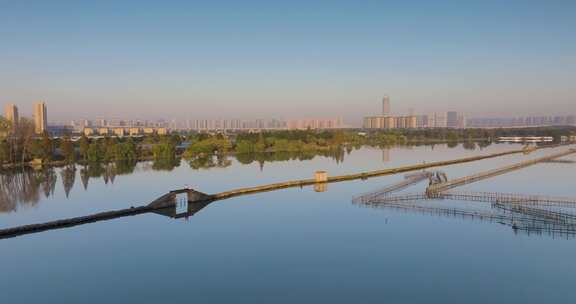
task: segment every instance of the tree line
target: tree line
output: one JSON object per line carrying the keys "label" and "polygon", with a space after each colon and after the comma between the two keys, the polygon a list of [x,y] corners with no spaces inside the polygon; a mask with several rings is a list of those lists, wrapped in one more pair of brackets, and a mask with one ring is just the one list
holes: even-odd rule
{"label": "tree line", "polygon": [[[493,129],[450,129],[446,128],[424,129],[358,130],[280,130],[251,133],[213,134],[192,132],[187,134],[155,135],[138,138],[123,138],[109,137],[94,139],[83,136],[75,143],[68,135],[61,138],[51,138],[46,134],[36,136],[33,122],[25,118],[21,118],[17,127],[13,129],[11,123],[0,116],[0,164],[21,164],[40,159],[42,163],[89,163],[122,161],[155,160],[159,166],[172,167],[177,159],[181,156],[199,166],[210,161],[198,159],[216,155],[273,153],[312,154],[324,153],[333,154],[344,148],[357,147],[364,145],[378,146],[413,145],[433,143],[447,143],[451,146],[455,146],[460,142],[464,143],[466,149],[473,149],[477,144],[481,147],[489,144],[499,136],[551,136],[558,140],[563,136],[576,135],[576,127],[552,127]],[[177,147],[184,142],[188,146],[180,151]],[[225,162],[217,164],[222,166]]]}
{"label": "tree line", "polygon": [[144,159],[165,160],[173,159],[177,156],[176,148],[183,138],[179,136],[149,136],[142,138],[123,138],[109,137],[94,139],[83,136],[77,141],[72,141],[71,137],[66,135],[60,138],[52,138],[46,133],[39,136],[35,134],[34,125],[31,121],[25,118],[20,119],[18,126],[14,129],[11,123],[0,116],[0,164],[25,164],[36,160],[43,164],[58,163],[62,164],[125,161],[131,162]]}

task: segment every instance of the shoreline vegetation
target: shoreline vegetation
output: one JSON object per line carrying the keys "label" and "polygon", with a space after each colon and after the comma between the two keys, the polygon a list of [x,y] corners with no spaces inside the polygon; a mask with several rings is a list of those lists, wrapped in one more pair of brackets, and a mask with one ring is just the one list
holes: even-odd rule
{"label": "shoreline vegetation", "polygon": [[8,123],[0,123],[0,134],[5,134],[0,139],[0,168],[7,169],[25,166],[36,167],[78,165],[86,166],[118,162],[131,163],[142,161],[154,161],[158,168],[172,168],[183,159],[189,162],[192,168],[198,168],[225,165],[227,156],[234,156],[242,163],[250,163],[255,160],[288,159],[299,156],[306,160],[317,155],[333,156],[338,160],[342,154],[364,146],[370,146],[384,148],[398,146],[409,146],[443,144],[453,147],[462,144],[465,149],[483,148],[492,144],[499,136],[552,136],[557,144],[562,136],[576,135],[576,127],[554,127],[491,129],[422,129],[372,130],[368,131],[356,130],[287,130],[265,131],[254,133],[191,133],[181,134],[175,133],[163,136],[153,135],[138,138],[124,137],[89,138],[84,136],[73,142],[71,137],[51,138],[46,134],[39,136],[34,135],[32,122],[23,119],[15,132],[10,130]]}
{"label": "shoreline vegetation", "polygon": [[[302,161],[311,160],[319,156],[329,158],[338,163],[344,162],[345,158],[354,151],[363,147],[371,147],[385,151],[387,148],[443,144],[450,148],[461,147],[468,150],[481,149],[490,145],[493,141],[472,139],[459,141],[436,141],[432,142],[408,141],[392,145],[375,139],[371,135],[356,137],[358,132],[342,131],[352,134],[357,140],[353,142],[344,141],[338,145],[332,144],[318,145],[319,136],[307,137],[310,142],[314,137],[317,143],[302,147],[307,142],[298,142],[298,139],[280,141],[280,146],[291,143],[299,149],[281,152],[269,148],[274,144],[272,136],[275,132],[263,134],[248,134],[232,136],[197,134],[144,138],[137,140],[126,138],[121,139],[107,138],[96,140],[79,139],[76,143],[67,138],[51,139],[52,146],[62,147],[54,154],[72,150],[71,157],[65,158],[63,154],[56,159],[38,164],[23,163],[12,166],[7,165],[0,172],[0,213],[17,210],[19,205],[34,205],[44,196],[52,196],[56,188],[56,183],[60,181],[67,197],[79,179],[82,187],[87,190],[92,180],[102,180],[106,184],[114,184],[118,176],[129,175],[137,171],[171,171],[185,163],[193,170],[225,168],[232,165],[231,156],[242,165],[256,164],[262,171],[267,163],[287,161]],[[323,133],[311,131],[290,131],[298,136]],[[218,144],[229,143],[224,147],[235,147],[218,151]],[[243,138],[243,145],[247,150],[238,149],[239,138]],[[262,150],[262,146],[253,149],[260,142],[267,142],[266,149]],[[189,145],[178,144],[177,138],[188,141]],[[551,143],[540,147],[552,147],[558,145]],[[85,155],[79,151],[92,151]],[[130,156],[130,159],[122,159],[123,156]],[[331,138],[327,143],[334,143]],[[517,145],[513,149],[519,150]],[[323,136],[335,136],[329,134]]]}

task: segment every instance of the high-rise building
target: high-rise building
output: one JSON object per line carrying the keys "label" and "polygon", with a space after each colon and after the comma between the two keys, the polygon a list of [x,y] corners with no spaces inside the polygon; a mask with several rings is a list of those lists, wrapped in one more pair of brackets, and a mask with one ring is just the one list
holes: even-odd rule
{"label": "high-rise building", "polygon": [[406,128],[418,128],[418,120],[416,115],[415,117],[413,109],[410,111],[410,115],[406,116],[391,116],[390,100],[388,95],[383,97],[382,104],[382,115],[378,116],[372,116],[364,117],[363,122],[363,128],[372,129],[383,129]]}
{"label": "high-rise building", "polygon": [[460,114],[459,116],[458,114],[458,120],[457,127],[460,128],[466,128],[466,118],[464,114]]}
{"label": "high-rise building", "polygon": [[18,124],[19,120],[19,115],[17,106],[13,104],[8,104],[7,106],[6,104],[5,111],[6,119],[12,123],[13,128],[16,128]]}
{"label": "high-rise building", "polygon": [[458,113],[454,111],[448,111],[446,117],[446,126],[449,128],[458,128],[458,121],[459,123],[458,117]]}
{"label": "high-rise building", "polygon": [[42,134],[47,131],[47,108],[45,103],[43,102],[38,102],[34,104],[34,107],[33,114],[35,126],[35,130],[37,134]]}
{"label": "high-rise building", "polygon": [[372,117],[364,117],[363,124],[363,128],[372,129],[393,129],[398,128],[402,129],[413,128],[418,128],[417,116],[374,116]]}
{"label": "high-rise building", "polygon": [[388,97],[387,95],[383,97],[382,106],[382,115],[385,116],[390,116],[391,114],[391,109],[389,95]]}
{"label": "high-rise building", "polygon": [[447,118],[445,113],[434,113],[434,126],[437,128],[446,128],[447,126]]}

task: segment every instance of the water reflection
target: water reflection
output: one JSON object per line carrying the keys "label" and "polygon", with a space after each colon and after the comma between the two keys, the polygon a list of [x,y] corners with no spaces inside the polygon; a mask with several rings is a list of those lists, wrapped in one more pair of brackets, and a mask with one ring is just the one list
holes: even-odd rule
{"label": "water reflection", "polygon": [[388,148],[383,148],[382,151],[382,162],[385,163],[390,162],[390,149]]}
{"label": "water reflection", "polygon": [[[2,187],[0,206],[0,212],[16,212],[21,205],[35,206],[43,195],[47,197],[54,194],[57,177],[61,178],[62,188],[68,198],[76,180],[76,174],[79,174],[83,186],[86,190],[91,180],[103,178],[99,183],[108,184],[116,183],[118,175],[131,174],[136,170],[172,170],[181,165],[182,160],[170,160],[140,163],[132,162],[102,163],[94,163],[80,166],[72,165],[60,168],[46,168],[39,170],[20,168],[1,175]],[[462,209],[463,204],[458,203],[454,206],[447,206],[445,201],[439,200],[437,205],[428,201],[422,203],[412,199],[401,198],[393,201],[372,201],[362,204],[374,207],[402,210],[411,212],[460,217],[500,223],[511,227],[515,232],[538,233],[548,233],[553,235],[576,236],[576,215],[562,210],[554,210],[531,206],[523,206],[516,204],[504,204],[502,200],[490,201],[482,206],[478,204],[467,209]],[[247,154],[237,155],[236,159],[241,163],[257,162],[263,169],[265,162],[312,159],[319,154],[299,153],[268,153],[264,154]],[[199,158],[185,162],[193,169],[227,168],[233,163],[228,156],[215,156],[207,158]],[[209,205],[207,201],[188,205],[188,212],[177,215],[175,210],[144,210],[129,208],[121,216],[131,215],[136,211],[140,213],[154,212],[175,218],[189,217]],[[422,172],[405,175],[409,182],[404,181],[399,184],[413,185],[412,180],[422,181],[433,176],[437,176],[440,172],[429,172],[423,176]],[[322,154],[331,157],[339,163],[344,161],[347,150],[342,149]],[[313,186],[316,192],[327,191],[327,183],[318,183]],[[382,160],[390,159],[390,149],[382,149]],[[393,186],[394,191],[405,188]],[[429,199],[423,194],[425,200]],[[519,201],[515,198],[513,202]]]}
{"label": "water reflection", "polygon": [[[425,171],[417,173],[407,174],[404,180],[377,190],[354,197],[353,204],[370,207],[400,210],[407,212],[433,215],[445,217],[453,217],[497,223],[511,227],[515,233],[537,234],[541,235],[560,236],[568,238],[576,238],[576,198],[494,192],[464,192],[452,190],[448,191],[434,192],[428,190],[435,185],[449,182],[446,176],[442,171],[430,172]],[[425,178],[429,180],[429,186],[425,192],[399,195],[393,195],[393,193],[422,182]],[[475,182],[471,178],[468,183]]]}
{"label": "water reflection", "polygon": [[529,235],[544,235],[553,237],[572,238],[576,238],[576,219],[575,206],[559,208],[554,210],[543,206],[531,207],[526,206],[520,203],[490,203],[482,204],[450,203],[440,200],[431,201],[425,200],[396,200],[392,199],[388,201],[377,201],[359,204],[366,207],[396,210],[408,213],[430,215],[442,217],[463,219],[477,221],[500,224],[510,227],[516,234],[521,233]]}
{"label": "water reflection", "polygon": [[189,189],[181,189],[163,195],[147,205],[98,213],[77,217],[57,220],[38,224],[20,226],[4,229],[0,229],[0,239],[7,239],[29,234],[39,233],[52,230],[75,227],[77,226],[126,217],[150,213],[154,213],[176,219],[183,218],[187,219],[200,211],[213,202],[215,201],[211,196]]}
{"label": "water reflection", "polygon": [[327,157],[333,159],[338,163],[344,162],[344,158],[347,152],[349,154],[353,151],[350,149],[337,148],[326,151],[316,152],[318,151],[305,152],[285,152],[263,153],[249,153],[236,155],[236,159],[242,164],[250,164],[257,161],[263,169],[265,162],[291,161],[296,160],[301,161],[312,160],[318,156]]}
{"label": "water reflection", "polygon": [[[35,168],[23,167],[0,171],[0,179],[2,186],[0,190],[0,212],[12,212],[18,210],[18,204],[27,205],[35,205],[41,198],[41,194],[48,197],[54,194],[57,181],[60,177],[65,196],[69,198],[74,187],[81,184],[84,190],[88,190],[91,181],[101,179],[106,185],[115,183],[118,176],[131,174],[137,169],[143,171],[171,171],[180,166],[183,161],[193,170],[226,168],[232,166],[231,158],[235,158],[240,164],[248,164],[257,163],[262,171],[268,163],[287,161],[305,161],[312,160],[318,157],[326,157],[334,160],[338,164],[344,163],[345,157],[362,146],[349,146],[322,151],[310,151],[239,154],[231,156],[222,155],[196,158],[186,161],[177,158],[156,160],[146,162],[124,161],[109,163],[92,163],[80,165],[70,165],[59,168]],[[390,162],[391,146],[382,146],[382,162]],[[482,148],[482,144],[464,144],[469,149]],[[322,186],[317,191],[325,191]],[[80,183],[75,182],[78,177],[80,179]]]}
{"label": "water reflection", "polygon": [[192,202],[188,204],[188,208],[186,213],[182,213],[178,214],[175,207],[173,208],[168,208],[160,209],[153,211],[154,213],[176,219],[183,218],[187,219],[193,216],[200,211],[209,205],[213,203],[213,201],[201,201],[199,202]]}
{"label": "water reflection", "polygon": [[23,167],[16,169],[12,169],[0,175],[0,212],[10,212],[17,211],[19,205],[26,206],[35,206],[40,199],[43,193],[47,198],[54,193],[57,177],[54,168],[46,168],[42,170],[35,170],[31,168]]}
{"label": "water reflection", "polygon": [[69,197],[72,189],[74,188],[76,179],[78,174],[85,190],[87,191],[90,179],[97,178],[102,178],[106,184],[114,182],[117,175],[131,174],[136,166],[136,163],[117,162],[108,164],[96,163],[83,166],[78,170],[76,165],[69,165],[62,168],[58,168],[46,167],[38,169],[27,167],[21,167],[3,171],[0,175],[0,212],[12,212],[18,210],[18,205],[27,206],[31,206],[36,205],[41,198],[41,194],[48,198],[54,194],[59,175],[62,183],[62,187],[67,198]]}
{"label": "water reflection", "polygon": [[63,169],[60,173],[62,180],[63,188],[65,192],[67,199],[69,196],[69,194],[74,185],[74,184],[76,177],[76,166],[74,165],[70,165]]}
{"label": "water reflection", "polygon": [[227,156],[223,155],[214,156],[195,158],[189,161],[189,165],[192,169],[196,170],[200,169],[223,168],[229,167],[232,163]]}
{"label": "water reflection", "polygon": [[[0,175],[2,186],[0,190],[0,212],[13,212],[18,210],[18,205],[36,205],[41,198],[41,194],[48,197],[54,194],[58,177],[61,179],[62,185],[66,198],[70,198],[70,194],[76,183],[77,174],[84,190],[88,190],[91,180],[100,179],[107,185],[116,183],[117,176],[132,174],[138,165],[139,170],[146,171],[171,171],[180,166],[183,160],[171,158],[139,163],[135,161],[124,161],[109,163],[91,163],[83,165],[70,165],[60,168],[37,168],[21,167],[2,171]],[[246,154],[239,154],[234,156],[239,163],[246,164],[257,162],[263,171],[265,164],[271,162],[297,160],[303,161],[313,159],[317,156],[331,157],[338,163],[344,162],[345,148],[331,151],[319,152],[289,152]],[[196,158],[186,162],[192,170],[223,168],[231,167],[232,163],[229,156],[223,155]]]}

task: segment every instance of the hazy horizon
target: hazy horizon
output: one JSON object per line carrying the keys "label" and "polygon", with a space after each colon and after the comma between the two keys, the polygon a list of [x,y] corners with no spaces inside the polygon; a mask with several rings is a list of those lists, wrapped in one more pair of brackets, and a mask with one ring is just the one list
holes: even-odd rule
{"label": "hazy horizon", "polygon": [[149,119],[251,118],[342,117],[350,124],[358,123],[362,116],[380,114],[382,95],[390,95],[393,113],[402,114],[413,108],[418,113],[457,111],[476,116],[508,116],[576,114],[576,96],[572,83],[576,76],[576,42],[573,31],[576,26],[576,3],[564,2],[549,3],[526,1],[463,3],[447,1],[378,2],[352,3],[333,1],[274,3],[263,1],[206,3],[202,2],[173,2],[169,5],[144,1],[82,3],[55,1],[0,4],[0,36],[3,46],[0,50],[0,104],[16,103],[23,115],[29,115],[34,101],[46,100],[50,121],[102,117],[119,117]]}

